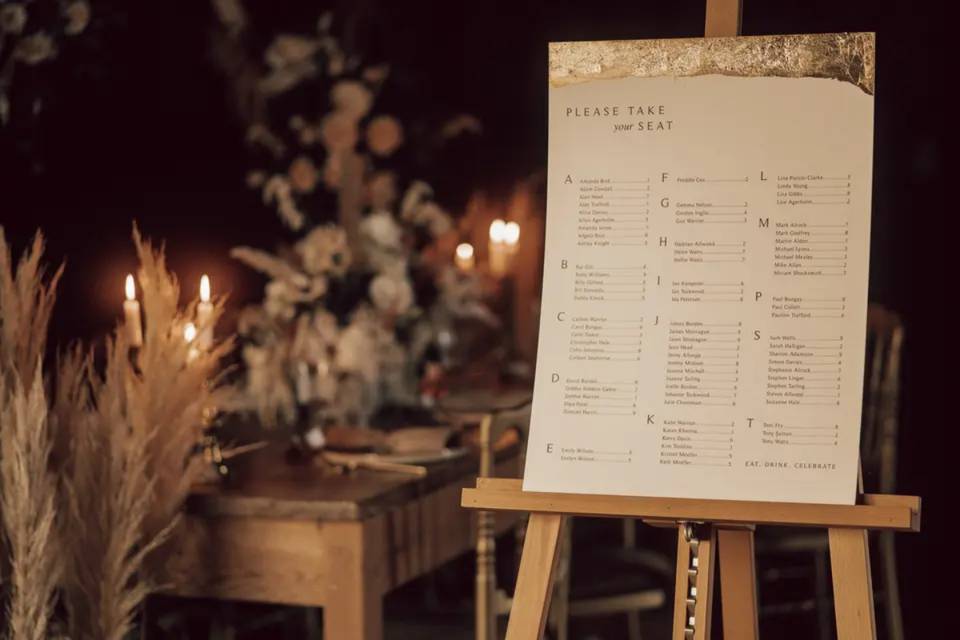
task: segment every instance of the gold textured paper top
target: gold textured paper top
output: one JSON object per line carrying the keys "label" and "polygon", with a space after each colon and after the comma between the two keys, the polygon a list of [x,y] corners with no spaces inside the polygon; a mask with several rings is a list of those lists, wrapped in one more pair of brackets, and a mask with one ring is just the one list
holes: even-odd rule
{"label": "gold textured paper top", "polygon": [[851,83],[872,95],[875,81],[875,50],[873,33],[820,34],[616,41],[560,42],[549,44],[549,77],[551,86],[556,87],[599,79],[634,77],[679,77],[715,74],[746,77],[806,77],[829,78]]}

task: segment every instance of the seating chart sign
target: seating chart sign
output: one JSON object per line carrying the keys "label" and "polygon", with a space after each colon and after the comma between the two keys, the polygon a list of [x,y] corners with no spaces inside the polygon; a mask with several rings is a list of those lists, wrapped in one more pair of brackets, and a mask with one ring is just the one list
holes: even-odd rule
{"label": "seating chart sign", "polygon": [[873,126],[874,44],[873,34],[823,34],[677,40],[558,43],[550,44],[548,199],[543,296],[532,422],[523,487],[529,491],[848,504],[855,499],[862,394],[869,250]]}

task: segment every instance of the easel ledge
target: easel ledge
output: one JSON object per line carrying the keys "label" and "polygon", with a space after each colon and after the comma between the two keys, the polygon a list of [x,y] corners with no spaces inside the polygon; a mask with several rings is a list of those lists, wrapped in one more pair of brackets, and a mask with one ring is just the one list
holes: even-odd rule
{"label": "easel ledge", "polygon": [[742,525],[769,525],[830,528],[880,529],[908,532],[920,531],[921,499],[915,496],[864,494],[860,496],[860,505],[840,505],[644,497],[524,492],[520,479],[478,478],[476,488],[463,489],[461,503],[464,508],[494,511],[519,511],[595,517],[632,517],[648,521],[691,522]]}

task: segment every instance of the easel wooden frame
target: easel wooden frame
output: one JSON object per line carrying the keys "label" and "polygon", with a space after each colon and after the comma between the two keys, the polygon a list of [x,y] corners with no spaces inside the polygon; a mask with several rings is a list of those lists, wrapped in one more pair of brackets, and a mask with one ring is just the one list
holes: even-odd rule
{"label": "easel wooden frame", "polygon": [[[639,518],[652,525],[675,527],[678,531],[673,640],[709,640],[711,631],[711,617],[718,561],[722,594],[721,608],[724,637],[733,640],[755,640],[759,637],[754,538],[756,524],[828,528],[838,640],[874,640],[877,636],[867,530],[920,531],[920,498],[894,495],[861,495],[857,506],[582,495],[523,492],[520,480],[478,478],[476,488],[463,490],[461,503],[463,507],[485,511],[522,511],[530,513],[506,640],[535,640],[541,638],[547,618],[563,527],[570,515]],[[740,35],[742,0],[706,0],[705,37]]]}

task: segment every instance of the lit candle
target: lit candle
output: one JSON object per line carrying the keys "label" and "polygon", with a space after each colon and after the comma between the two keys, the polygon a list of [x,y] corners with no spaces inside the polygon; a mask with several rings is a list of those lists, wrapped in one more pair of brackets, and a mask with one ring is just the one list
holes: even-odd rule
{"label": "lit candle", "polygon": [[189,322],[184,326],[184,339],[187,344],[190,345],[187,356],[187,363],[191,362],[198,356],[199,352],[197,348],[192,344],[198,335],[196,324]]}
{"label": "lit candle", "polygon": [[490,272],[496,277],[502,277],[507,272],[509,261],[509,250],[505,241],[507,225],[502,219],[496,219],[491,224],[489,230],[489,242],[488,247]]}
{"label": "lit candle", "polygon": [[520,226],[516,221],[506,222],[504,229],[504,242],[507,247],[509,255],[512,256],[517,253],[520,234]]}
{"label": "lit candle", "polygon": [[475,264],[475,252],[473,246],[468,243],[461,243],[456,247],[455,254],[455,264],[461,271],[468,272],[474,268]]}
{"label": "lit candle", "polygon": [[143,342],[143,333],[142,329],[140,305],[136,298],[136,293],[135,282],[132,274],[128,274],[125,283],[125,292],[126,298],[123,305],[125,320],[125,324],[130,346],[137,348],[142,346]]}
{"label": "lit candle", "polygon": [[210,300],[211,296],[210,278],[205,274],[203,274],[200,281],[200,301],[197,308],[197,324],[199,327],[199,333],[197,343],[198,348],[206,350],[212,346],[213,340],[213,305]]}

